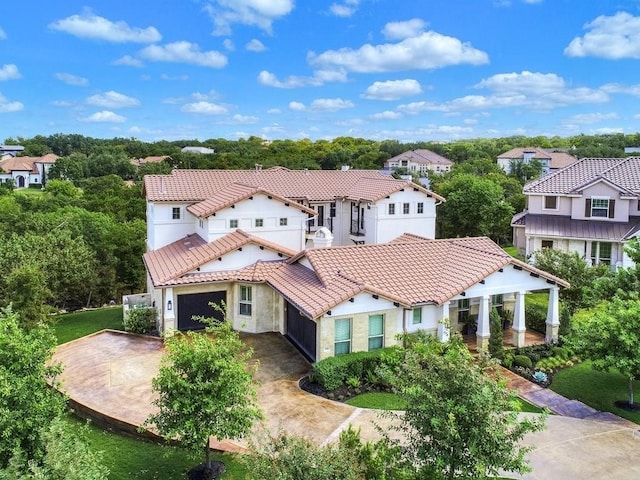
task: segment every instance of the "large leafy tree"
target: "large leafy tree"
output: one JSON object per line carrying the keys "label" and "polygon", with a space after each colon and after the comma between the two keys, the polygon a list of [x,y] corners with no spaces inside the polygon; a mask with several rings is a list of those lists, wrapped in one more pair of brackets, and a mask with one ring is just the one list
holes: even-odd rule
{"label": "large leafy tree", "polygon": [[177,333],[165,340],[166,355],[163,359],[159,373],[152,381],[153,390],[160,396],[153,404],[158,407],[158,411],[147,418],[145,426],[154,425],[162,436],[168,439],[179,439],[183,445],[195,451],[205,450],[206,467],[211,468],[210,451],[208,447],[210,436],[220,439],[237,439],[247,434],[256,420],[261,419],[262,415],[257,403],[257,394],[253,376],[256,366],[247,365],[253,352],[246,347],[227,321],[217,323],[212,319],[203,319],[208,325],[204,333],[191,332]]}
{"label": "large leafy tree", "polygon": [[630,406],[634,404],[633,381],[640,376],[640,329],[640,299],[637,292],[624,299],[617,298],[607,301],[586,315],[579,315],[574,320],[574,327],[568,339],[569,344],[581,358],[592,360],[593,369],[604,371],[615,369],[628,379],[628,402]]}
{"label": "large leafy tree", "polygon": [[42,434],[42,428],[46,429],[54,420],[63,414],[66,399],[48,384],[56,386],[56,378],[60,371],[60,367],[50,362],[56,343],[54,334],[47,326],[38,325],[28,330],[21,328],[17,313],[7,309],[0,312],[0,433],[0,468],[6,468],[13,456],[20,455],[37,462],[42,459],[45,452],[45,439]]}
{"label": "large leafy tree", "polygon": [[519,445],[525,434],[542,429],[544,418],[519,418],[516,393],[487,373],[493,364],[489,361],[476,363],[459,336],[454,336],[449,343],[442,343],[425,336],[405,351],[404,362],[393,382],[399,395],[406,400],[407,408],[403,415],[398,416],[399,424],[396,428],[404,435],[406,442],[403,448],[407,463],[417,469],[417,478],[441,479],[482,478],[498,475],[502,471],[523,473],[529,470],[525,458],[528,449]]}

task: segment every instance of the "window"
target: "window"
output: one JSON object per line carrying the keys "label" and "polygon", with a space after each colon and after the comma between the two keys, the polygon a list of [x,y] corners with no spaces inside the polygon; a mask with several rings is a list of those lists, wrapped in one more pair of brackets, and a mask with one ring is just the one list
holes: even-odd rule
{"label": "window", "polygon": [[245,286],[241,285],[240,288],[239,311],[239,315],[251,316],[252,312],[252,286]]}
{"label": "window", "polygon": [[409,214],[410,206],[410,204],[408,203],[403,203],[403,214]]}
{"label": "window", "polygon": [[315,208],[318,214],[317,219],[317,226],[320,227],[324,226],[324,205],[319,205]]}
{"label": "window", "polygon": [[229,227],[232,228],[238,228],[238,220],[236,219],[231,219],[229,222]]}
{"label": "window", "polygon": [[585,217],[613,218],[614,208],[614,201],[604,198],[592,198],[586,200]]}
{"label": "window", "polygon": [[374,315],[369,315],[369,326],[368,349],[369,351],[381,348],[384,346],[384,314],[378,314]]}
{"label": "window", "polygon": [[605,242],[592,242],[591,247],[591,259],[592,265],[596,265],[601,263],[606,264],[611,264],[612,244]]}
{"label": "window", "polygon": [[551,209],[556,210],[558,207],[558,197],[554,196],[545,196],[544,199],[544,208],[547,209]]}
{"label": "window", "polygon": [[458,324],[463,325],[467,323],[470,313],[470,299],[462,299],[458,301],[458,308],[457,312],[458,320]]}
{"label": "window", "polygon": [[496,309],[501,316],[502,316],[503,310],[503,296],[502,294],[492,295],[491,300],[492,308],[496,308]]}
{"label": "window", "polygon": [[259,218],[255,219],[255,227],[263,227],[263,220],[262,218]]}
{"label": "window", "polygon": [[180,207],[173,207],[172,210],[172,219],[175,220],[180,219],[181,217],[181,211]]}
{"label": "window", "polygon": [[337,319],[335,322],[335,336],[334,353],[336,356],[338,355],[350,353],[351,349],[351,321],[350,317],[345,319]]}
{"label": "window", "polygon": [[422,322],[422,307],[417,307],[413,309],[412,313],[413,317],[412,322],[414,325],[423,323]]}
{"label": "window", "polygon": [[388,206],[388,214],[390,215],[394,215],[395,213],[395,205],[394,203],[390,203]]}
{"label": "window", "polygon": [[336,216],[336,203],[331,203],[330,206],[330,216],[331,218],[335,218]]}
{"label": "window", "polygon": [[288,222],[288,219],[286,218],[280,218],[279,221],[279,225],[282,226],[287,226]]}
{"label": "window", "polygon": [[552,249],[553,247],[553,241],[551,240],[542,240],[542,249]]}
{"label": "window", "polygon": [[199,219],[199,226],[200,228],[204,228],[204,221],[201,219]]}
{"label": "window", "polygon": [[422,202],[418,202],[417,205],[417,213],[419,214],[423,214],[424,212],[424,203]]}

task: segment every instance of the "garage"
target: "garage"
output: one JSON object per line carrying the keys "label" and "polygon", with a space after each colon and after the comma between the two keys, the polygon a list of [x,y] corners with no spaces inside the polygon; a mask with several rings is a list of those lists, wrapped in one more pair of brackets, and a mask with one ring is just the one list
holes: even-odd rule
{"label": "garage", "polygon": [[212,317],[218,320],[223,320],[223,313],[213,309],[210,305],[211,302],[220,305],[226,301],[226,291],[219,292],[210,292],[178,295],[177,300],[178,310],[177,312],[178,330],[183,331],[204,329],[206,325],[192,318],[196,316]]}
{"label": "garage", "polygon": [[287,338],[313,363],[316,359],[316,323],[312,320],[302,315],[296,307],[287,301],[286,306],[286,318],[287,322],[286,333]]}

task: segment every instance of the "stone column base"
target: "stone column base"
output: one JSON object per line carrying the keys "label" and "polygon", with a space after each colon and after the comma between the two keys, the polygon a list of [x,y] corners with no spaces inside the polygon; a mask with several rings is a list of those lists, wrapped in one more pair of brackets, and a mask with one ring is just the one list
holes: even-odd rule
{"label": "stone column base", "polygon": [[489,342],[489,336],[482,337],[482,336],[477,335],[476,340],[477,338],[477,349],[479,352],[482,351],[486,351],[488,350]]}
{"label": "stone column base", "polygon": [[548,343],[552,342],[556,342],[558,341],[558,337],[559,325],[554,325],[546,324],[546,332],[545,341]]}
{"label": "stone column base", "polygon": [[526,330],[519,331],[513,330],[512,334],[513,344],[517,347],[524,347],[525,345],[525,334]]}

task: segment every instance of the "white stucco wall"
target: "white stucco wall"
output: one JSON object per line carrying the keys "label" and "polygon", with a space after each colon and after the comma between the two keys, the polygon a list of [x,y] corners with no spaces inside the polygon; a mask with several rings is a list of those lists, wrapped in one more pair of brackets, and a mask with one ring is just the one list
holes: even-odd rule
{"label": "white stucco wall", "polygon": [[529,213],[534,214],[563,215],[570,216],[572,209],[572,198],[558,195],[557,198],[557,209],[549,209],[545,208],[545,196],[556,196],[554,195],[533,195],[529,194],[527,197],[527,206]]}
{"label": "white stucco wall", "polygon": [[[374,222],[375,228],[375,243],[386,243],[404,233],[410,233],[428,238],[435,238],[436,200],[412,189],[405,189],[405,191],[397,192],[391,195],[389,199],[380,200],[376,206],[377,222]],[[395,214],[389,215],[389,203],[395,204]],[[403,214],[403,207],[405,203],[409,203],[409,214]],[[417,213],[418,202],[423,204],[423,214]]]}
{"label": "white stucco wall", "polygon": [[[604,182],[599,182],[585,189],[581,197],[572,198],[571,218],[576,219],[587,219],[591,221],[627,222],[629,215],[629,200],[624,199],[620,199],[619,191]],[[615,214],[614,218],[593,217],[585,217],[585,200],[594,197],[607,198],[615,200]]]}
{"label": "white stucco wall", "polygon": [[[171,243],[184,237],[189,234],[194,233],[197,225],[197,219],[186,210],[188,203],[166,203],[154,202],[147,207],[147,238],[149,250],[154,250]],[[173,219],[173,208],[180,208],[180,219]]]}

